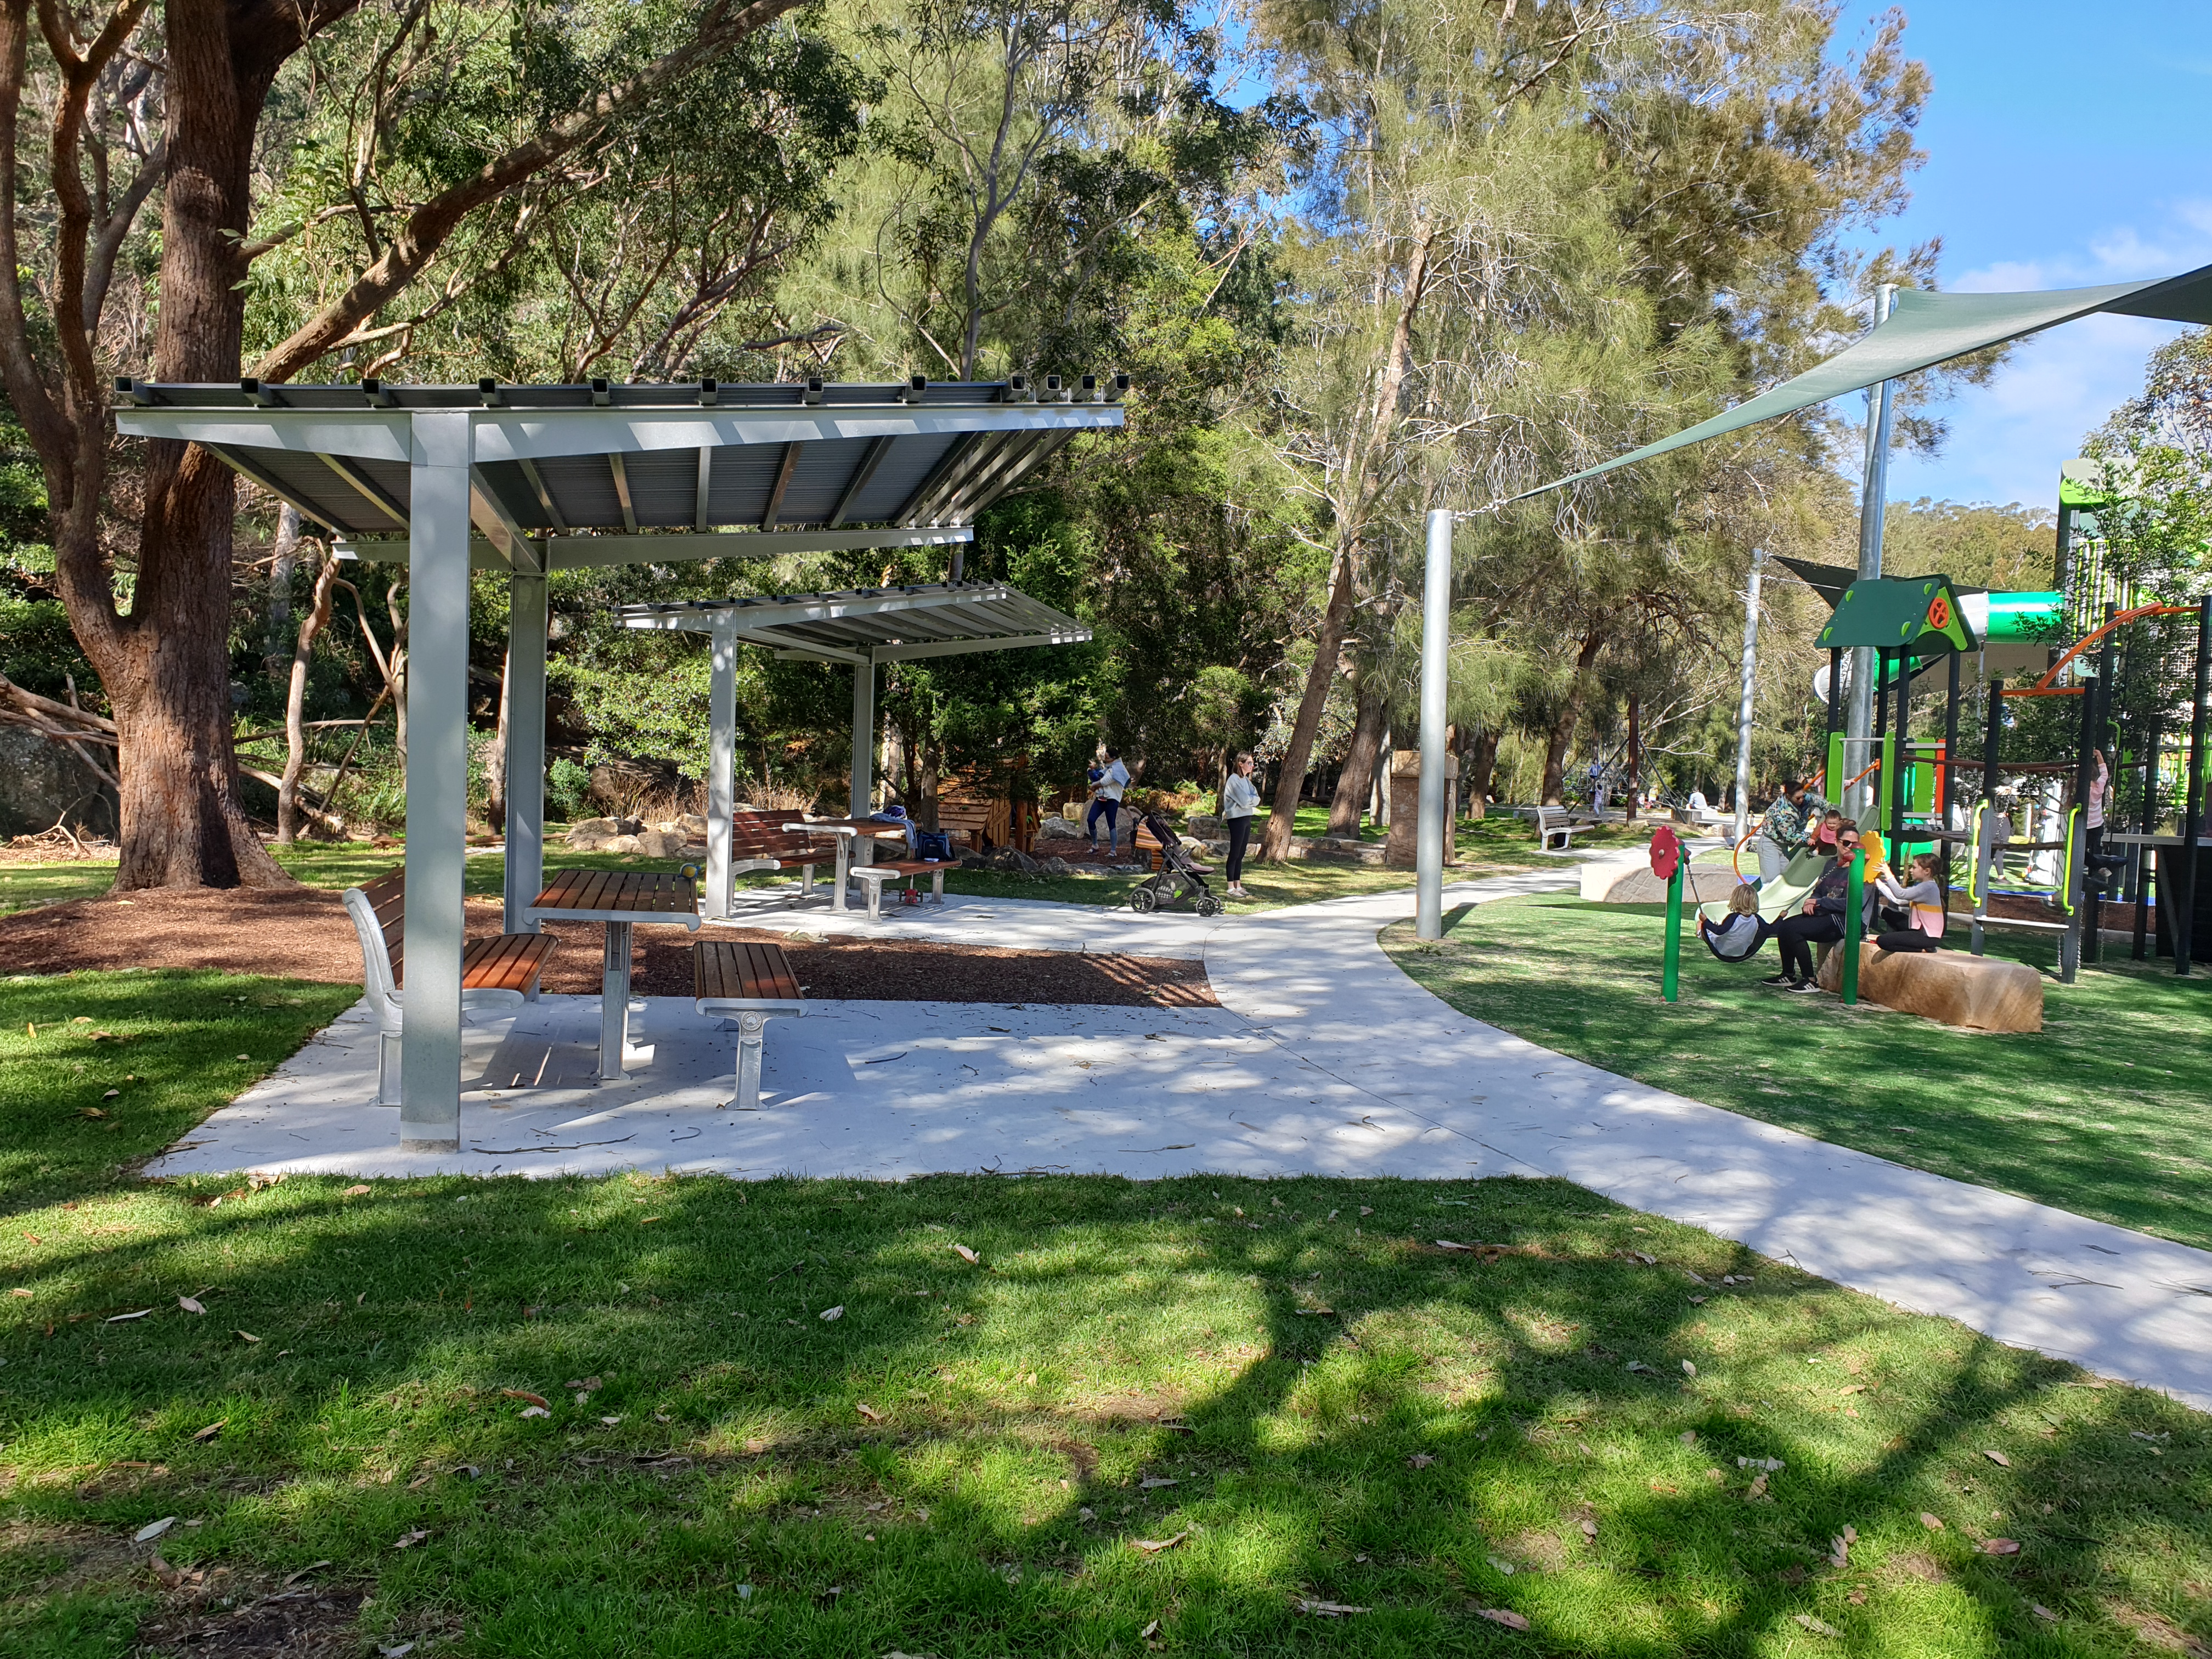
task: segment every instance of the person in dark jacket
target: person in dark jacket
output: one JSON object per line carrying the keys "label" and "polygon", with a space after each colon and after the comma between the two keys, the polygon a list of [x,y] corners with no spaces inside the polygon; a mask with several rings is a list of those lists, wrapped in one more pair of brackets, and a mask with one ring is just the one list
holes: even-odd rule
{"label": "person in dark jacket", "polygon": [[1851,861],[1857,847],[1858,833],[1855,828],[1843,828],[1837,837],[1837,858],[1816,881],[1797,915],[1781,919],[1771,929],[1781,957],[1782,971],[1764,982],[1804,994],[1815,991],[1813,945],[1841,941],[1844,936],[1844,917]]}

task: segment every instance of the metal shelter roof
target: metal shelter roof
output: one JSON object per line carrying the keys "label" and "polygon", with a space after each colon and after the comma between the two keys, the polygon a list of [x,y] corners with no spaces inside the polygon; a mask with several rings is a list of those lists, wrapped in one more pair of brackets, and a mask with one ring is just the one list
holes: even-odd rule
{"label": "metal shelter roof", "polygon": [[357,385],[186,385],[118,381],[118,429],[128,435],[195,441],[370,558],[406,558],[415,466],[425,459],[422,422],[465,422],[477,565],[514,563],[516,541],[544,542],[538,569],[963,540],[958,531],[1079,432],[1120,428],[1127,376],[1033,388],[1020,375],[996,383],[723,384],[425,386]]}
{"label": "metal shelter roof", "polygon": [[961,582],[781,596],[618,606],[616,614],[629,629],[726,630],[738,641],[772,648],[779,656],[866,665],[892,661],[1090,641],[1093,631],[1078,620],[1002,582]]}

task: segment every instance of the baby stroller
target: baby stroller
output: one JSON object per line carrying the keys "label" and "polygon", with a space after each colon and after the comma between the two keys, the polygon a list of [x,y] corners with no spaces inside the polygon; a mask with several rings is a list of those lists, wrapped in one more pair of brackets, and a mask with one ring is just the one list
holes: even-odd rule
{"label": "baby stroller", "polygon": [[1177,833],[1157,813],[1146,813],[1139,820],[1140,826],[1150,834],[1161,850],[1162,870],[1149,877],[1129,894],[1129,908],[1140,914],[1150,914],[1187,899],[1199,915],[1210,917],[1219,915],[1224,907],[1222,899],[1210,890],[1204,878],[1206,871],[1194,860]]}

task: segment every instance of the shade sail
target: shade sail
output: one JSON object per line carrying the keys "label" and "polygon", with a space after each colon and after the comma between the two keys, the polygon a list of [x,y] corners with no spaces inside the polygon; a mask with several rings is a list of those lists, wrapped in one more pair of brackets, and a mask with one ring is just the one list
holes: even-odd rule
{"label": "shade sail", "polygon": [[2174,277],[2089,288],[2024,293],[1962,294],[1900,289],[1890,317],[1859,341],[1808,372],[1689,428],[1616,459],[1506,499],[1527,499],[1944,362],[1960,356],[2094,313],[2107,313],[2196,324],[2212,324],[2212,264]]}

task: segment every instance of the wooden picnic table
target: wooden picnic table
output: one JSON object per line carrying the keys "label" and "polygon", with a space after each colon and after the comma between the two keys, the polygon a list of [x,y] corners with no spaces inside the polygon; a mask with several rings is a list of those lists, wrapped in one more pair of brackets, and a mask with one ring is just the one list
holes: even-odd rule
{"label": "wooden picnic table", "polygon": [[904,845],[907,839],[903,827],[885,820],[843,818],[790,822],[782,825],[787,833],[827,834],[836,836],[836,855],[830,902],[833,910],[846,910],[848,873],[859,854],[866,854],[856,860],[863,866],[872,864],[873,843],[876,840],[895,840]]}
{"label": "wooden picnic table", "polygon": [[559,872],[524,913],[532,921],[574,921],[604,923],[605,931],[599,1077],[605,1080],[623,1080],[632,956],[631,928],[638,922],[679,925],[695,933],[701,925],[693,882],[678,874],[573,869]]}

